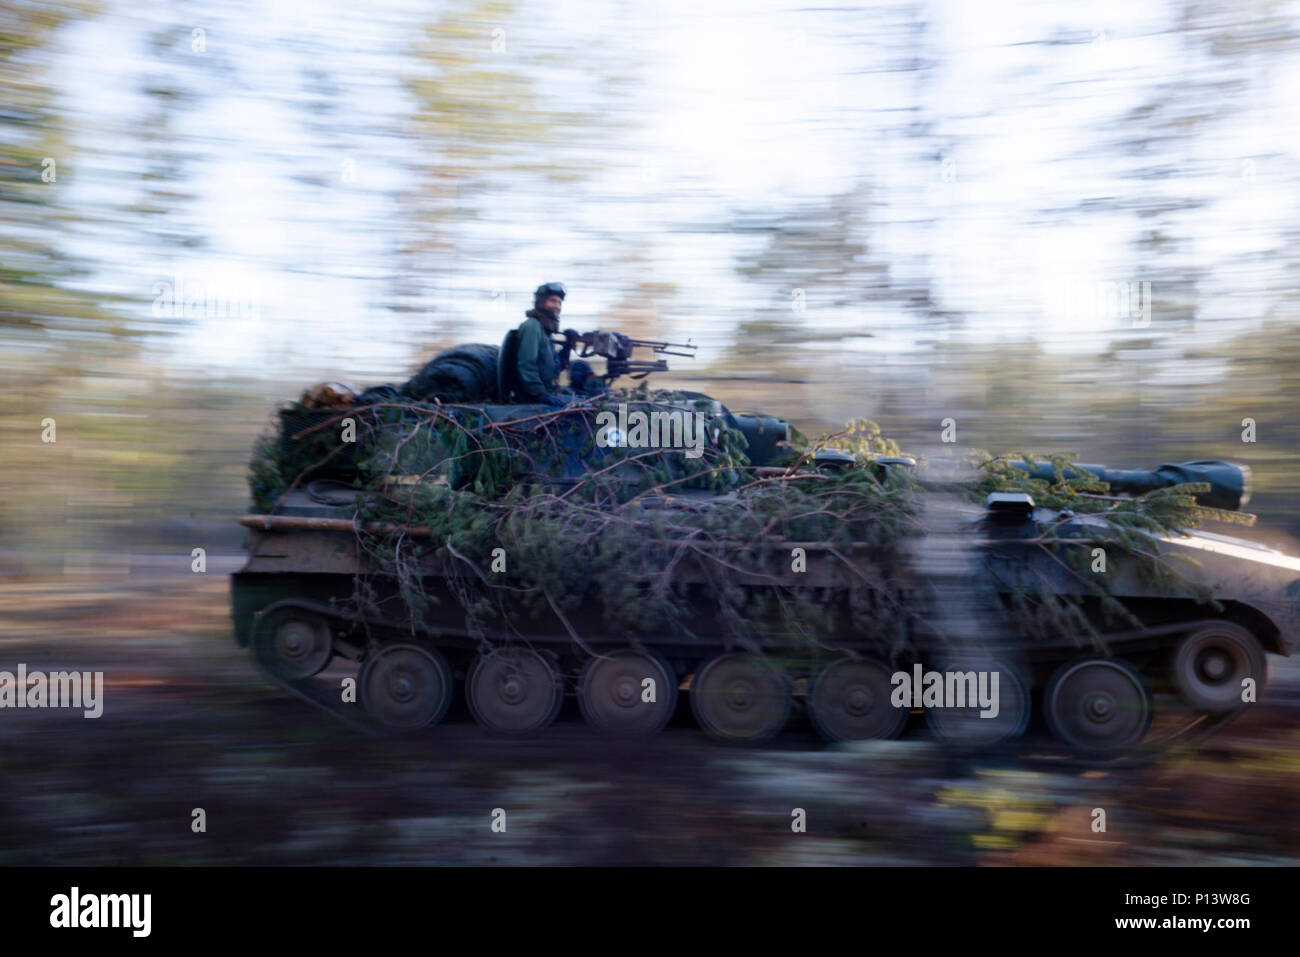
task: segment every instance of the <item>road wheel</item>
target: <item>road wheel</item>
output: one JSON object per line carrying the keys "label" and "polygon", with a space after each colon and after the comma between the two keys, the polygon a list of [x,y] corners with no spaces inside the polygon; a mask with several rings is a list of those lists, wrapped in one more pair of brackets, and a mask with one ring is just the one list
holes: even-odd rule
{"label": "road wheel", "polygon": [[1171,668],[1173,682],[1183,700],[1193,707],[1216,713],[1231,711],[1242,706],[1243,681],[1248,678],[1254,679],[1257,693],[1264,687],[1267,666],[1264,652],[1257,638],[1243,626],[1224,621],[1202,627],[1186,637],[1175,651]]}
{"label": "road wheel", "polygon": [[893,707],[892,700],[891,668],[874,658],[842,658],[827,666],[816,676],[808,696],[809,716],[814,726],[825,739],[835,741],[893,738],[900,733],[909,715],[910,701],[903,707]]}
{"label": "road wheel", "polygon": [[446,659],[439,651],[408,644],[383,645],[367,657],[359,673],[358,686],[360,701],[369,716],[377,723],[390,731],[410,731],[435,724],[444,717],[450,705],[454,689],[454,676]]}
{"label": "road wheel", "polygon": [[[1030,719],[1031,699],[1027,685],[1017,670],[996,659],[975,658],[970,660],[962,659],[947,664],[946,670],[961,673],[974,672],[977,679],[981,673],[987,674],[985,686],[993,702],[987,710],[978,706],[926,709],[927,722],[938,738],[957,748],[990,747],[1015,739],[1024,733]],[[995,705],[997,713],[984,717],[985,710],[992,712]],[[996,690],[992,683],[995,675],[997,680]]]}
{"label": "road wheel", "polygon": [[784,728],[790,709],[791,686],[786,675],[763,657],[735,652],[710,659],[694,676],[690,692],[692,710],[700,726],[713,736],[727,741],[750,743],[768,739]]}
{"label": "road wheel", "polygon": [[1110,658],[1093,658],[1066,663],[1059,668],[1048,685],[1044,700],[1044,714],[1052,733],[1061,741],[1085,753],[1099,755],[1118,754],[1137,745],[1149,729],[1153,715],[1153,699],[1141,674],[1124,660]]}
{"label": "road wheel", "polygon": [[525,648],[507,648],[476,659],[466,679],[467,698],[471,712],[479,724],[496,733],[519,736],[537,733],[551,724],[559,712],[564,696],[564,680],[552,656]]}
{"label": "road wheel", "polygon": [[592,725],[612,734],[651,734],[663,729],[674,714],[677,700],[677,684],[675,673],[660,658],[631,651],[626,651],[599,658],[590,658],[583,669],[579,684],[579,705],[584,717]]}
{"label": "road wheel", "polygon": [[332,636],[328,622],[322,617],[309,612],[291,608],[285,608],[273,612],[257,621],[254,643],[254,651],[262,665],[282,680],[292,682],[310,678],[325,668],[332,657]]}

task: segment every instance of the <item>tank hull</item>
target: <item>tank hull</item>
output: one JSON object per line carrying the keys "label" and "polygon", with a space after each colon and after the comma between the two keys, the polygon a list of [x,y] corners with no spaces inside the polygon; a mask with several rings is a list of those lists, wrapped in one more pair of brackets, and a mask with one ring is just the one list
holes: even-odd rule
{"label": "tank hull", "polygon": [[[344,720],[394,732],[435,723],[458,693],[489,732],[538,734],[572,694],[590,722],[613,734],[662,729],[681,690],[701,727],[725,741],[754,742],[776,734],[796,707],[831,741],[895,736],[919,713],[937,736],[958,746],[1001,747],[1024,733],[1036,708],[1069,755],[1110,760],[1159,753],[1169,724],[1208,733],[1257,701],[1266,681],[1267,654],[1290,655],[1300,634],[1300,560],[1238,538],[1151,521],[1192,501],[1171,471],[1195,466],[1245,501],[1247,469],[1220,463],[1195,463],[1125,476],[1174,491],[1128,512],[1087,485],[1074,513],[1037,507],[1013,473],[986,472],[1004,483],[978,508],[964,491],[920,487],[909,460],[871,433],[867,453],[818,448],[783,460],[790,427],[773,417],[733,414],[707,396],[690,394],[640,403],[648,411],[701,417],[722,465],[699,474],[662,452],[646,466],[599,430],[607,408],[481,405],[426,409],[372,406],[353,414],[366,426],[367,448],[323,442],[340,415],[318,412],[315,424],[286,420],[280,451],[285,456],[307,441],[314,461],[263,512],[246,516],[248,561],[231,581],[235,635],[270,679]],[[339,705],[337,691],[310,683],[329,666],[355,668],[356,697]],[[336,480],[333,494],[300,484],[305,475]],[[541,548],[527,529],[539,514],[544,522]],[[724,434],[758,458],[735,455]],[[516,575],[504,574],[508,538]],[[562,545],[576,526],[578,548]]]}

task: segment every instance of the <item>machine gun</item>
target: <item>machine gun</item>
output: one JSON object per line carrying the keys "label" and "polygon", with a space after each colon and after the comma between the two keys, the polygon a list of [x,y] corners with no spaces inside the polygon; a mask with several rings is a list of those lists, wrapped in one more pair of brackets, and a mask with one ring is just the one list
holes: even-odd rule
{"label": "machine gun", "polygon": [[598,331],[579,333],[573,330],[565,330],[564,342],[560,349],[560,369],[568,367],[571,350],[580,345],[577,358],[600,356],[606,359],[606,373],[602,378],[607,382],[624,375],[637,379],[643,379],[651,373],[668,371],[667,361],[663,359],[649,361],[632,359],[633,351],[638,348],[648,349],[657,354],[694,358],[697,346],[689,343],[681,344],[664,341],[634,339],[619,333]]}

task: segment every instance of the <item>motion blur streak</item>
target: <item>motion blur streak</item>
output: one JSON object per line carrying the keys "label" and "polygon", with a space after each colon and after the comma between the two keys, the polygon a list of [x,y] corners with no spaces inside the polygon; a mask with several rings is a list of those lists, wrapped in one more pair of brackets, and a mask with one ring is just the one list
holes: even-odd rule
{"label": "motion blur streak", "polygon": [[[643,755],[589,740],[575,723],[545,740],[476,752],[477,729],[455,715],[440,742],[388,742],[360,750],[344,730],[314,728],[294,706],[257,688],[229,640],[224,575],[234,567],[248,449],[279,403],[317,381],[398,382],[444,346],[501,340],[541,279],[563,278],[573,325],[701,344],[699,359],[664,381],[785,415],[809,435],[864,415],[912,450],[943,458],[939,421],[956,417],[959,448],[1077,450],[1086,460],[1135,467],[1213,457],[1249,463],[1264,540],[1294,550],[1300,527],[1300,271],[1299,2],[1168,0],[988,5],[941,0],[807,8],[788,0],[511,2],[161,2],[0,0],[0,650],[0,668],[104,670],[107,705],[93,732],[54,709],[0,715],[0,863],[349,862],[1294,862],[1300,851],[1297,687],[1292,671],[1274,677],[1277,704],[1237,722],[1212,770],[1195,760],[1104,777],[947,765],[927,741],[806,753],[722,751],[675,725]],[[220,846],[148,822],[199,803],[248,825]],[[1140,824],[1120,839],[1074,840],[1091,809],[1121,794]],[[548,825],[484,840],[488,810],[511,800]],[[788,808],[806,806],[821,832],[789,841]]]}

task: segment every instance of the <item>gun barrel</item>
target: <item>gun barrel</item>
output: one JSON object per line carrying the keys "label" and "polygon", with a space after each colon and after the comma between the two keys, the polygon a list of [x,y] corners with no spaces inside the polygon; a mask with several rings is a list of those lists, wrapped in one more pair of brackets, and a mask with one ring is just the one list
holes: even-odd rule
{"label": "gun barrel", "polygon": [[669,370],[665,360],[655,360],[657,361],[609,359],[607,363],[607,374],[613,377],[628,375],[633,378],[643,378],[651,372],[665,372]]}
{"label": "gun barrel", "polygon": [[[1236,511],[1249,502],[1251,473],[1247,466],[1220,460],[1202,460],[1175,464],[1165,463],[1152,470],[1134,470],[1112,469],[1102,465],[1071,463],[1066,467],[1088,472],[1107,483],[1113,491],[1125,494],[1138,495],[1179,484],[1201,482],[1210,484],[1210,491],[1196,495],[1197,501],[1204,506]],[[1035,462],[1032,466],[1022,461],[1011,461],[1012,465],[1027,472],[1031,477],[1051,482],[1056,479],[1051,462]]]}
{"label": "gun barrel", "polygon": [[[683,344],[657,340],[650,340],[628,339],[629,345],[633,347],[644,347],[661,354],[673,355],[693,358],[698,347],[690,343]],[[671,350],[690,350],[689,352]]]}

